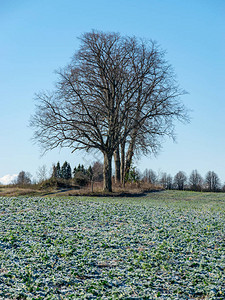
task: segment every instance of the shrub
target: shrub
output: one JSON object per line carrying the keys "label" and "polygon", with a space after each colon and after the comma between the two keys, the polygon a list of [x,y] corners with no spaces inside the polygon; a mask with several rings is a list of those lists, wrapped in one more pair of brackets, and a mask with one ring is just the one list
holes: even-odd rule
{"label": "shrub", "polygon": [[70,188],[72,186],[70,181],[69,181],[62,179],[51,177],[50,179],[46,180],[45,181],[41,183],[40,187],[44,189],[49,188]]}
{"label": "shrub", "polygon": [[80,186],[86,186],[88,184],[89,180],[88,175],[86,175],[82,172],[77,172],[74,177],[74,181],[76,185],[77,184]]}

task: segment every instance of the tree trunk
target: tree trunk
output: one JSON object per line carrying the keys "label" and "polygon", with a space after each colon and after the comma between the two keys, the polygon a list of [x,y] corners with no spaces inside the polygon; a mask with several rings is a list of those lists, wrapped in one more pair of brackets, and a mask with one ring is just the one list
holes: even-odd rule
{"label": "tree trunk", "polygon": [[110,155],[106,153],[104,153],[104,158],[103,175],[103,191],[106,192],[112,192],[112,155]]}
{"label": "tree trunk", "polygon": [[125,179],[128,176],[130,169],[132,161],[132,160],[134,153],[134,148],[137,134],[137,130],[135,129],[132,135],[132,136],[127,152],[126,157],[126,161],[124,175]]}
{"label": "tree trunk", "polygon": [[125,187],[125,173],[124,175],[125,171],[125,143],[124,143],[122,144],[121,145],[121,154],[120,169],[120,181],[123,187]]}
{"label": "tree trunk", "polygon": [[120,183],[120,160],[119,145],[118,148],[114,151],[114,155],[115,169],[115,183],[118,184]]}
{"label": "tree trunk", "polygon": [[133,147],[130,148],[130,146],[127,152],[126,159],[125,169],[124,176],[126,179],[129,173],[132,161],[133,155]]}

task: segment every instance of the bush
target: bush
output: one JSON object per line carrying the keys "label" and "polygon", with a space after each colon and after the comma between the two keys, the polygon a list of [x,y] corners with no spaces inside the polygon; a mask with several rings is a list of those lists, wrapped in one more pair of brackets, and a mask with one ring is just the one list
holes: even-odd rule
{"label": "bush", "polygon": [[69,181],[62,179],[51,177],[53,178],[48,179],[41,183],[40,187],[44,189],[49,188],[70,188],[72,186],[70,181]]}
{"label": "bush", "polygon": [[82,172],[77,172],[75,175],[74,180],[75,184],[78,184],[80,186],[86,186],[88,184],[89,180],[88,176],[86,175]]}

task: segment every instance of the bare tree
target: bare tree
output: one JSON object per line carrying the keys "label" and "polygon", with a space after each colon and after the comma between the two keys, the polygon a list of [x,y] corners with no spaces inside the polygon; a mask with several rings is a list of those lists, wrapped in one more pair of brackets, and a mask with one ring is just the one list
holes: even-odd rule
{"label": "bare tree", "polygon": [[157,183],[157,174],[151,169],[145,169],[144,173],[143,174],[143,179],[145,182],[153,184],[153,185]]}
{"label": "bare tree", "polygon": [[163,188],[168,189],[170,189],[168,190],[172,189],[173,183],[173,179],[171,175],[164,172],[165,173],[162,173],[160,180],[161,186],[162,184]]}
{"label": "bare tree", "polygon": [[168,173],[166,181],[167,183],[166,189],[170,190],[173,189],[173,177],[169,174]]}
{"label": "bare tree", "polygon": [[167,175],[164,171],[161,175],[160,181],[160,185],[161,184],[163,188],[166,188],[167,184]]}
{"label": "bare tree", "polygon": [[191,190],[197,191],[201,191],[203,183],[203,179],[201,175],[199,174],[197,170],[193,170],[191,174],[190,175],[189,179],[189,183]]}
{"label": "bare tree", "polygon": [[224,183],[221,189],[223,193],[224,191],[225,193],[225,183]]}
{"label": "bare tree", "polygon": [[103,180],[103,164],[101,162],[98,161],[94,162],[94,163],[92,167],[92,173],[93,173],[92,177],[93,181],[99,181],[99,182]]}
{"label": "bare tree", "polygon": [[187,177],[185,173],[182,171],[180,171],[175,175],[174,180],[174,184],[177,189],[182,190],[184,189],[184,186],[187,181]]}
{"label": "bare tree", "polygon": [[38,182],[40,183],[46,180],[47,178],[47,169],[46,165],[42,165],[44,166],[40,166],[37,171],[36,174],[37,174]]}
{"label": "bare tree", "polygon": [[27,172],[23,171],[21,171],[18,175],[16,182],[16,184],[21,185],[26,185],[31,184],[31,174]]}
{"label": "bare tree", "polygon": [[221,186],[219,177],[218,176],[214,171],[210,171],[206,174],[205,181],[206,187],[208,191],[215,192],[219,190]]}
{"label": "bare tree", "polygon": [[[35,115],[31,119],[31,126],[35,128],[34,139],[42,145],[44,151],[50,150],[57,147],[69,147],[74,151],[82,149],[89,151],[96,149],[102,152],[104,159],[104,176],[103,187],[104,191],[112,191],[112,156],[120,148],[120,159],[116,161],[117,165],[121,164],[121,170],[115,174],[122,174],[122,181],[129,170],[135,148],[138,148],[136,142],[140,136],[144,143],[146,151],[150,148],[152,136],[157,135],[171,134],[175,118],[186,119],[186,110],[179,100],[179,96],[184,93],[177,85],[173,71],[164,58],[164,52],[152,41],[143,41],[133,37],[123,37],[115,33],[106,33],[93,31],[82,36],[80,49],[75,54],[70,65],[58,72],[59,80],[53,93],[41,93],[37,95],[38,104]],[[127,148],[126,161],[125,163],[125,152]]]}

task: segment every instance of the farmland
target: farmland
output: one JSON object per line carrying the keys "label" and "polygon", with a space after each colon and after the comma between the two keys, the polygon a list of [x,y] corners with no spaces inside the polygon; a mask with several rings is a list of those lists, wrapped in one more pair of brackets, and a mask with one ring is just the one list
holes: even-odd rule
{"label": "farmland", "polygon": [[145,197],[124,198],[70,197],[61,198],[19,197],[0,197],[0,298],[31,299],[225,299],[225,194],[202,193],[171,191],[150,193]]}

